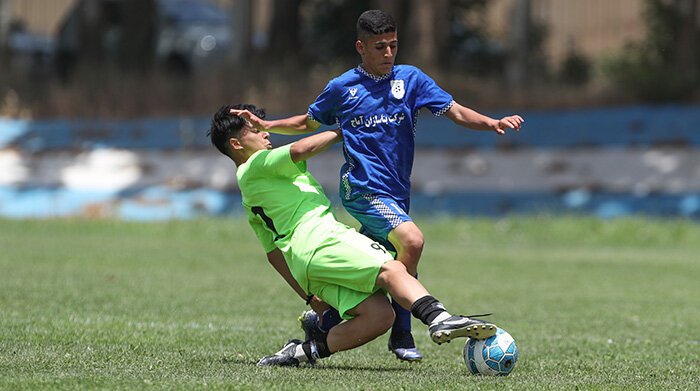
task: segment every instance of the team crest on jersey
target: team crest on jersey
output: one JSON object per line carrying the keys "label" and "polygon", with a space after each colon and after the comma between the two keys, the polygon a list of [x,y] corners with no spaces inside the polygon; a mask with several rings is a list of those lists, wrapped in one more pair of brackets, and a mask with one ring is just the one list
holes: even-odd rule
{"label": "team crest on jersey", "polygon": [[349,92],[352,97],[355,97],[357,93],[357,88],[353,87],[351,88],[349,88]]}
{"label": "team crest on jersey", "polygon": [[394,98],[398,99],[402,99],[405,95],[404,82],[403,80],[392,80],[390,81],[391,87],[391,92]]}

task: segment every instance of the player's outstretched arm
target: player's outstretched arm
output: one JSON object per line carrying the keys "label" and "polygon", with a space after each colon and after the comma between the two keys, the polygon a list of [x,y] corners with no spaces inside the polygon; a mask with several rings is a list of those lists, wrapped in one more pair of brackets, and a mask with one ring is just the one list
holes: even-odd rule
{"label": "player's outstretched arm", "polygon": [[308,115],[304,114],[276,120],[263,120],[247,110],[230,109],[231,114],[237,115],[246,119],[250,124],[252,126],[261,131],[265,131],[271,133],[290,135],[296,135],[310,133],[316,131],[321,125],[317,122],[309,119]]}
{"label": "player's outstretched arm", "polygon": [[267,254],[268,261],[273,267],[299,296],[304,300],[307,300],[307,295],[303,288],[299,284],[294,278],[290,271],[282,253],[279,249],[275,249]]}
{"label": "player's outstretched arm", "polygon": [[446,116],[458,125],[470,128],[475,130],[494,131],[499,134],[504,134],[507,128],[519,131],[524,120],[520,115],[514,115],[505,117],[499,120],[491,118],[459,104],[456,103],[447,111]]}
{"label": "player's outstretched arm", "polygon": [[290,148],[290,154],[293,162],[297,162],[306,160],[324,151],[334,144],[342,140],[342,135],[341,130],[338,129],[334,130],[321,132],[304,138],[292,144]]}

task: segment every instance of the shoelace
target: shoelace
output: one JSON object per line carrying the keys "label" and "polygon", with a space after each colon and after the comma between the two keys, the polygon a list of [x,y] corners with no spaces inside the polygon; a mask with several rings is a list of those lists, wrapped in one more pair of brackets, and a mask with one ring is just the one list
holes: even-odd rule
{"label": "shoelace", "polygon": [[[493,315],[492,313],[485,313],[487,314],[482,314],[468,315],[465,317],[472,318],[476,318],[485,317]],[[461,315],[459,316],[463,316],[465,315]]]}

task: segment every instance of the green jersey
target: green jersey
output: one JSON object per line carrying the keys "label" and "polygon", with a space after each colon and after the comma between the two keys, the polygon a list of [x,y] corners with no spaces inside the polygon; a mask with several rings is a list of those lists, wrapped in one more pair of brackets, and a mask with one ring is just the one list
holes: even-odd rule
{"label": "green jersey", "polygon": [[336,220],[332,213],[330,203],[319,184],[307,170],[306,162],[293,163],[290,153],[291,144],[276,149],[259,151],[252,155],[247,162],[238,167],[237,176],[249,222],[267,253],[279,248],[294,278],[307,293],[313,293],[338,310],[345,319],[350,318],[348,312],[376,291],[376,278],[383,264],[393,258],[382,246]]}
{"label": "green jersey", "polygon": [[321,186],[309,172],[305,161],[293,163],[290,153],[291,144],[270,150],[262,150],[255,153],[243,164],[238,167],[236,175],[242,196],[242,202],[248,216],[248,220],[267,253],[277,248],[282,251],[293,275],[305,287],[303,283],[306,265],[313,254],[321,239],[316,231],[322,226],[338,224],[333,216],[330,202],[325,195]]}

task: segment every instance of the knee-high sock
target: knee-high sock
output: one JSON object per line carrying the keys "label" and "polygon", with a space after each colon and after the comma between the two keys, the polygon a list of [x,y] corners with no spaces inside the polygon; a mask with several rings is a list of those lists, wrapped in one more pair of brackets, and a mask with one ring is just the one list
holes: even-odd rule
{"label": "knee-high sock", "polygon": [[411,312],[408,310],[402,307],[399,303],[392,299],[392,306],[396,315],[394,323],[392,327],[392,334],[396,332],[411,332]]}
{"label": "knee-high sock", "polygon": [[[405,309],[397,302],[392,298],[392,306],[396,315],[394,323],[392,327],[392,333],[404,331],[409,332],[412,330],[411,321],[412,315],[410,309]],[[414,276],[417,280],[418,275]]]}

